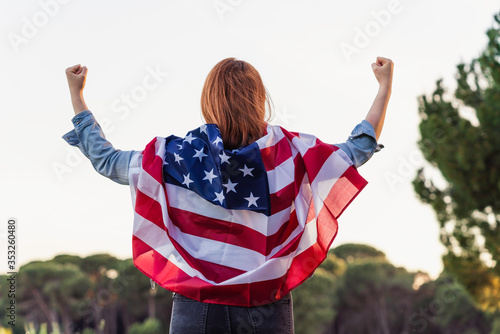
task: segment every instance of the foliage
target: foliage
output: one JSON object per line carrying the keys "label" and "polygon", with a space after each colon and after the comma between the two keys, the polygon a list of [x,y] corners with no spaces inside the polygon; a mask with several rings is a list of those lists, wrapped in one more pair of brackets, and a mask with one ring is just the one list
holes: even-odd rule
{"label": "foliage", "polygon": [[448,334],[459,333],[480,333],[489,334],[491,329],[491,322],[485,313],[479,311],[467,291],[451,277],[447,277],[443,275],[436,280],[425,284],[415,293],[414,301],[409,318],[410,332],[417,332],[422,333],[432,332]]}
{"label": "foliage", "polygon": [[327,258],[316,270],[313,276],[293,291],[294,319],[296,333],[321,333],[335,316],[335,311],[333,306],[334,292],[334,287],[338,277],[342,275],[345,269],[345,262],[332,254],[328,254]]}
{"label": "foliage", "polygon": [[350,262],[355,259],[380,258],[378,259],[385,260],[385,254],[371,246],[358,244],[343,244],[331,250],[330,252],[339,258],[347,262]]}
{"label": "foliage", "polygon": [[[133,266],[132,259],[120,260],[107,254],[97,254],[82,258],[66,254],[60,255],[49,261],[33,261],[21,267],[18,276],[17,292],[18,314],[16,322],[29,324],[31,333],[46,329],[47,333],[53,333],[59,328],[62,333],[96,333],[100,334],[125,332],[133,324],[149,317],[153,318],[156,312],[163,314],[170,314],[172,301],[170,292],[159,287],[152,291],[149,280]],[[166,328],[169,324],[168,316],[161,325]],[[0,298],[0,306],[4,305]]]}
{"label": "foliage", "polygon": [[414,277],[404,269],[396,267],[386,261],[379,258],[360,258],[351,262],[336,286],[336,299],[335,308],[339,311],[332,327],[339,333],[397,333],[402,331],[406,313],[411,305],[412,287]]}
{"label": "foliage", "polygon": [[[430,204],[436,213],[440,226],[440,238],[447,251],[443,258],[446,271],[454,275],[467,289],[482,308],[493,312],[500,310],[500,261],[500,211],[500,102],[500,13],[495,16],[495,26],[487,31],[489,42],[484,52],[469,64],[458,64],[457,69],[457,88],[452,96],[447,96],[441,80],[437,81],[436,89],[431,97],[419,96],[420,129],[421,139],[418,144],[424,156],[433,167],[420,169],[413,183],[415,191],[422,202]],[[445,186],[438,187],[428,176],[431,170],[440,172],[446,182]],[[473,122],[464,116],[467,110],[477,119]]]}
{"label": "foliage", "polygon": [[161,330],[161,324],[159,320],[150,318],[141,323],[134,323],[130,328],[128,332],[128,334],[159,334],[163,333]]}
{"label": "foliage", "polygon": [[[438,334],[465,333],[492,334],[492,327],[498,332],[498,321],[492,325],[494,319],[476,308],[468,292],[458,283],[446,276],[435,281],[429,280],[418,289],[414,288],[415,278],[427,277],[421,273],[411,273],[390,263],[382,252],[366,245],[346,244],[330,251],[325,261],[318,267],[313,276],[292,292],[296,334],[357,333],[434,333]],[[21,333],[25,323],[30,333],[71,333],[92,334],[137,333],[161,333],[168,330],[172,304],[172,296],[170,292],[158,286],[152,291],[148,278],[135,268],[131,259],[122,260],[103,254],[88,259],[64,255],[58,256],[49,261],[35,261],[22,266],[18,275],[17,294],[18,311],[14,333]],[[5,316],[4,308],[6,301],[0,297],[0,315]],[[0,278],[0,291],[5,291],[6,275]],[[10,328],[7,324],[2,323],[0,327]]]}

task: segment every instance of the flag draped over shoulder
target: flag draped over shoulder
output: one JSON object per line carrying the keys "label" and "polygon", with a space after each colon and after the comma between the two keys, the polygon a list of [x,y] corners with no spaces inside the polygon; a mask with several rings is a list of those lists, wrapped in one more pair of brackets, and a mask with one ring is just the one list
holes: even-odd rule
{"label": "flag draped over shoulder", "polygon": [[310,135],[286,131],[282,127],[268,125],[266,134],[255,142],[239,150],[224,150],[220,132],[216,125],[206,124],[188,133],[184,138],[172,136],[167,138],[155,137],[142,152],[134,155],[128,170],[134,208],[133,257],[135,266],[162,287],[198,301],[241,306],[252,306],[266,304],[278,300],[307,279],[325,258],[338,229],[337,218],[364,187],[367,183],[358,173],[345,153],[334,145],[326,144]]}

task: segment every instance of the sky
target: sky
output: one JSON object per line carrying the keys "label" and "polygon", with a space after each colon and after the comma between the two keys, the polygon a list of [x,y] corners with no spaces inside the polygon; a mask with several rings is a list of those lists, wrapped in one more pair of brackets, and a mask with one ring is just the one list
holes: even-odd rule
{"label": "sky", "polygon": [[389,57],[394,63],[393,89],[380,142],[386,147],[358,170],[369,183],[339,219],[339,232],[332,247],[345,243],[369,244],[384,252],[392,263],[412,271],[422,270],[435,277],[441,273],[443,248],[439,242],[438,223],[431,208],[420,203],[410,185],[417,169],[426,164],[416,145],[419,138],[418,96],[431,93],[440,77],[451,94],[455,85],[456,65],[478,56],[488,42],[485,34],[500,6],[493,0],[457,1],[448,0],[270,1],[255,0],[129,1],[28,0],[15,2],[2,0],[0,4],[0,89],[1,93],[0,132],[2,185],[0,195],[0,273],[6,272],[8,219],[17,218],[17,254],[18,266],[34,260],[47,260],[58,254],[88,255],[106,252],[122,259],[132,257],[131,241],[133,217],[130,189],[98,175],[77,148],[70,147],[61,137],[72,128],[73,113],[64,70],[71,65],[82,64],[89,68],[84,95],[88,106],[102,126],[107,137],[116,148],[123,150],[141,150],[155,136],[183,135],[203,123],[199,103],[204,80],[213,66],[223,58],[234,57],[247,61],[258,70],[272,98],[275,117],[273,121],[289,130],[313,134],[322,140],[333,144],[345,141],[355,125],[364,118],[377,92],[378,85],[370,66],[377,56]]}

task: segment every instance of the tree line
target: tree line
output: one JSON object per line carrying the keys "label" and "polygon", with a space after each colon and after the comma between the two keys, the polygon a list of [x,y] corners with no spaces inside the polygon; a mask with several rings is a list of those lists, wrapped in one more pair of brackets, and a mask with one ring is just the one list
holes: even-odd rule
{"label": "tree line", "polygon": [[[500,329],[500,321],[494,322],[496,314],[480,309],[466,289],[450,276],[444,274],[432,281],[427,274],[420,272],[409,272],[390,263],[382,252],[366,245],[344,244],[330,251],[327,258],[307,281],[292,292],[293,298],[296,333],[374,334],[439,333],[466,333],[489,334]],[[98,254],[85,257],[70,255],[59,255],[48,261],[34,261],[20,267],[17,279],[17,319],[15,328],[8,326],[6,317],[7,299],[0,299],[0,313],[3,327],[13,329],[12,333],[79,333],[90,334],[141,333],[152,334],[168,332],[172,303],[172,293],[158,286],[153,289],[148,278],[135,268],[131,259],[121,260],[107,254]],[[6,275],[0,278],[0,291],[5,291],[8,283]]]}

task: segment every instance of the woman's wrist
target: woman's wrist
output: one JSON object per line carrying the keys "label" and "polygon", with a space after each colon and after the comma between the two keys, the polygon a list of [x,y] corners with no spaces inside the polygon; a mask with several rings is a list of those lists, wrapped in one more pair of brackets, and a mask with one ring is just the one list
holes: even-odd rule
{"label": "woman's wrist", "polygon": [[378,93],[380,95],[386,95],[388,98],[391,94],[391,90],[392,90],[391,84],[382,84],[378,86],[380,87],[379,88]]}
{"label": "woman's wrist", "polygon": [[88,109],[83,97],[83,92],[81,91],[75,92],[77,91],[72,91],[71,94],[71,98],[74,111],[75,115],[76,115]]}

